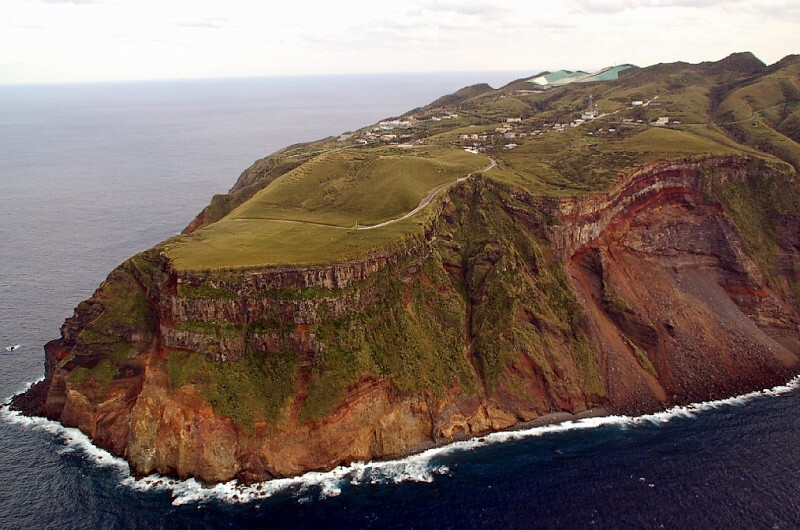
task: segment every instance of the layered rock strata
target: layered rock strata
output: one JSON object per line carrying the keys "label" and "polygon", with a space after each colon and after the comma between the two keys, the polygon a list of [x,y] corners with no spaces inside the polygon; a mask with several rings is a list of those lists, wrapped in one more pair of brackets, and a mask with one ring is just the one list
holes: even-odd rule
{"label": "layered rock strata", "polygon": [[774,251],[762,256],[752,244],[760,226],[740,215],[733,200],[759,184],[797,178],[739,156],[654,164],[630,174],[608,193],[563,200],[538,197],[480,175],[451,188],[430,228],[392,252],[325,267],[291,267],[207,273],[176,271],[157,248],[125,261],[62,326],[61,338],[47,344],[45,380],[14,400],[15,407],[82,429],[98,445],[126,458],[137,474],[159,473],[214,482],[236,478],[251,481],[293,475],[357,460],[383,458],[459,438],[507,428],[553,413],[580,413],[599,406],[610,412],[643,413],[682,403],[726,396],[783,382],[800,370],[798,217],[790,212],[778,212],[765,241]]}

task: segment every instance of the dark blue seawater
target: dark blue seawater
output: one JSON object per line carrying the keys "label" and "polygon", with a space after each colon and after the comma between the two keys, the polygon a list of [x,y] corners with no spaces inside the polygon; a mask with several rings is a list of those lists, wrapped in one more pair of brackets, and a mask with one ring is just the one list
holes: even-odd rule
{"label": "dark blue seawater", "polygon": [[[252,493],[233,489],[199,490],[195,484],[176,484],[168,488],[128,477],[123,464],[85,445],[83,437],[50,424],[27,425],[0,414],[0,528],[190,528],[216,527],[529,528],[533,527],[800,528],[800,390],[788,390],[634,421],[628,419],[594,420],[577,429],[549,428],[518,435],[502,435],[386,465],[359,467],[268,486],[271,496],[238,503]],[[468,84],[488,81],[496,86],[523,73],[442,74],[288,78],[50,86],[0,87],[0,346],[23,343],[13,354],[0,350],[0,399],[9,396],[43,374],[41,344],[57,336],[57,328],[77,303],[89,296],[111,269],[132,254],[178,232],[217,193],[226,191],[250,162],[288,144],[335,134],[408,110]]]}

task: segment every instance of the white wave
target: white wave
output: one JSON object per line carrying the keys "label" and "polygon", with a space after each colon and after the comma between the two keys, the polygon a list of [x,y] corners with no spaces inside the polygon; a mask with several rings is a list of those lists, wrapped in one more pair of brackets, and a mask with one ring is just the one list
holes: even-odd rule
{"label": "white wave", "polygon": [[42,417],[30,417],[9,408],[8,403],[9,399],[0,406],[0,418],[8,423],[49,433],[59,438],[65,446],[60,452],[64,453],[78,451],[97,465],[105,467],[114,467],[125,473],[130,474],[130,469],[127,461],[113,455],[107,451],[94,445],[86,434],[77,429],[65,427],[59,423]]}
{"label": "white wave", "polygon": [[308,502],[314,493],[321,499],[338,496],[344,484],[370,484],[412,482],[432,482],[436,476],[449,473],[448,466],[434,461],[438,457],[491,444],[496,444],[579,429],[592,429],[612,425],[624,428],[645,424],[663,424],[680,417],[691,418],[700,413],[725,406],[742,405],[758,397],[779,396],[800,388],[800,375],[786,384],[725,399],[674,407],[662,412],[634,417],[624,415],[592,417],[518,430],[497,432],[434,448],[397,460],[357,462],[325,472],[308,472],[297,477],[277,479],[253,484],[239,484],[236,480],[207,487],[194,479],[180,480],[155,475],[139,478],[132,476],[127,462],[92,444],[89,438],[77,429],[64,427],[60,423],[37,417],[29,417],[9,408],[10,397],[0,404],[0,418],[10,423],[47,432],[56,436],[64,442],[64,452],[79,451],[96,465],[113,468],[119,472],[121,484],[136,491],[169,491],[173,497],[173,506],[215,500],[232,503],[245,502],[268,498],[279,492],[290,492],[301,503]]}

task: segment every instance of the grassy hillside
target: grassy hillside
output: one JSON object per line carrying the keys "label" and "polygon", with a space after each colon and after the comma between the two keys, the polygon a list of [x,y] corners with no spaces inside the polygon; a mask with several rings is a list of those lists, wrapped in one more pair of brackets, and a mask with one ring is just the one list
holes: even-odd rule
{"label": "grassy hillside", "polygon": [[[206,211],[198,233],[172,240],[163,247],[178,268],[197,269],[331,263],[402,245],[404,239],[420,233],[435,204],[410,218],[372,230],[355,229],[400,218],[414,210],[431,191],[486,166],[491,157],[498,163],[486,176],[544,196],[561,197],[603,191],[625,174],[643,164],[666,159],[740,154],[800,167],[800,58],[791,56],[769,67],[747,52],[718,61],[698,64],[675,63],[620,70],[618,79],[574,84],[544,90],[520,79],[496,90],[486,85],[473,85],[402,116],[403,125],[369,126],[340,141],[332,138],[284,149],[254,164],[241,177],[229,194],[216,196]],[[585,121],[582,116],[591,100],[596,116]],[[669,121],[665,126],[655,126],[658,119]]]}
{"label": "grassy hillside", "polygon": [[422,232],[422,223],[427,219],[430,209],[410,218],[375,230],[360,230],[293,222],[256,219],[250,220],[225,219],[193,234],[171,240],[164,244],[164,250],[176,268],[184,270],[241,269],[288,264],[297,265],[319,265],[362,257],[372,252],[402,244],[403,238]]}
{"label": "grassy hillside", "polygon": [[572,130],[529,142],[507,153],[498,155],[498,170],[487,173],[490,177],[521,187],[532,193],[557,197],[563,197],[603,190],[615,182],[620,174],[647,163],[674,158],[712,156],[737,154],[742,155],[761,156],[758,152],[725,136],[715,128],[703,126],[683,129],[674,129],[651,127],[617,132],[606,138],[600,139],[586,135],[584,131]]}
{"label": "grassy hillside", "polygon": [[287,264],[320,264],[350,259],[401,244],[404,237],[418,233],[434,208],[426,209],[409,218],[374,229],[357,229],[356,225],[371,225],[398,218],[415,209],[432,190],[488,165],[487,157],[452,149],[412,149],[404,150],[384,148],[366,151],[337,150],[322,154],[282,176],[221,220],[191,235],[171,240],[165,244],[165,251],[178,269],[195,269],[243,268]]}
{"label": "grassy hillside", "polygon": [[297,220],[348,227],[374,224],[394,218],[414,209],[431,189],[486,166],[488,162],[487,158],[458,150],[427,149],[421,148],[400,150],[387,148],[370,151],[336,150],[321,155],[282,176],[229,215],[236,219],[280,219]]}
{"label": "grassy hillside", "polygon": [[737,88],[724,97],[716,109],[717,118],[733,136],[744,142],[784,159],[796,168],[800,168],[800,88],[800,58],[787,58],[779,68],[753,82]]}

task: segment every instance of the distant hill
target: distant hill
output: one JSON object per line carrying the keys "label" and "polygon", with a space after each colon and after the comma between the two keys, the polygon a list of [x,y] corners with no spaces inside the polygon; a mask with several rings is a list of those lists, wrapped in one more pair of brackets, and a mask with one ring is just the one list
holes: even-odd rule
{"label": "distant hill", "polygon": [[494,91],[492,87],[485,83],[481,83],[463,88],[454,93],[440,97],[429,105],[431,107],[442,107],[450,105],[455,105],[479,95]]}

